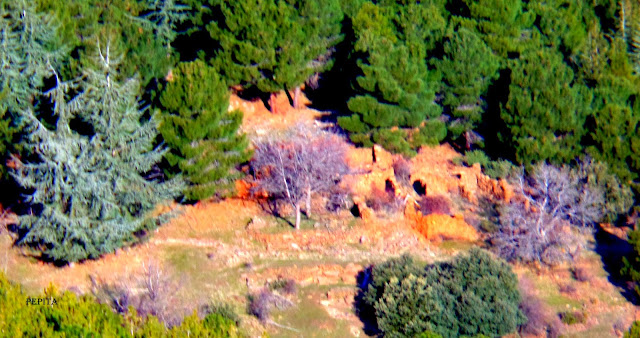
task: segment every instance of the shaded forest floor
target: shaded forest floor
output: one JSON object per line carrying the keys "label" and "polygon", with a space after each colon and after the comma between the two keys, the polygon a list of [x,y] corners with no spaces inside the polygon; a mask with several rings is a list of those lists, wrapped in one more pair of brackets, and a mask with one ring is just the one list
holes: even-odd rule
{"label": "shaded forest floor", "polygon": [[[334,213],[324,211],[322,198],[314,200],[314,215],[309,219],[304,217],[300,231],[293,230],[287,213],[282,217],[274,217],[263,204],[240,193],[239,197],[217,202],[206,202],[190,206],[174,206],[179,213],[174,219],[151,234],[143,243],[96,260],[59,268],[39,262],[12,245],[11,237],[5,233],[0,236],[0,267],[10,279],[23,285],[27,290],[36,292],[53,282],[59,289],[87,293],[91,290],[91,276],[106,282],[126,281],[141,275],[145,267],[154,262],[180,284],[173,306],[178,311],[190,312],[199,306],[218,301],[231,304],[242,317],[241,328],[251,336],[258,336],[264,331],[275,337],[334,337],[365,336],[364,325],[355,313],[353,303],[357,288],[357,277],[363,267],[403,253],[410,253],[426,261],[445,259],[482,241],[447,239],[428,240],[422,228],[415,226],[430,220],[409,222],[406,209],[391,213],[374,212],[362,206],[360,211],[365,214],[355,217],[349,209]],[[572,337],[599,337],[616,336],[614,325],[626,328],[637,315],[637,308],[622,295],[623,289],[613,285],[601,257],[592,249],[584,253],[574,267],[567,265],[545,270],[519,266],[515,268],[520,278],[526,278],[534,288],[533,293],[547,304],[553,312],[582,311],[588,315],[585,323],[562,327],[563,334]],[[445,220],[467,219],[467,214],[477,209],[470,186],[481,186],[472,169],[453,166],[450,160],[455,154],[448,146],[441,146],[416,160],[412,180],[419,179],[427,186],[427,194],[448,194],[460,215]],[[230,106],[245,111],[244,131],[251,135],[260,135],[286,128],[300,122],[319,126],[317,119],[323,115],[316,111],[287,109],[286,96],[280,95],[282,115],[271,116],[260,102],[245,101],[233,95]],[[272,313],[272,320],[286,328],[262,323],[246,313],[248,294],[259,291],[265,284],[280,278],[296,280],[298,290],[292,298],[294,307]],[[352,149],[350,165],[367,172],[352,178],[352,185],[367,195],[369,185],[385,184],[388,179],[384,168],[377,168],[370,158],[372,150]],[[584,269],[591,278],[580,283],[570,272],[576,266]],[[393,181],[394,188],[413,198],[419,198],[413,190]],[[451,176],[451,181],[435,183],[445,177]]]}

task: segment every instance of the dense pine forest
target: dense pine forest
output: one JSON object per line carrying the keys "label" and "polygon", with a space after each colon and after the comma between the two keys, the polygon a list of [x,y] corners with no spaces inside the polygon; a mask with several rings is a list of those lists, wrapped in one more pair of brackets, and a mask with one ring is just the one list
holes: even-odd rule
{"label": "dense pine forest", "polygon": [[[556,312],[523,281],[523,272],[567,270],[574,283],[592,283],[578,266],[593,256],[605,266],[603,283],[613,284],[630,305],[640,304],[640,147],[640,2],[633,0],[394,0],[0,0],[0,205],[4,219],[0,235],[10,238],[10,251],[60,271],[145,245],[166,225],[185,218],[185,210],[243,198],[263,208],[236,229],[241,232],[257,224],[286,221],[289,236],[314,232],[325,223],[365,224],[369,216],[382,223],[406,222],[407,214],[459,221],[474,234],[457,254],[438,254],[434,261],[406,248],[362,261],[348,311],[358,319],[364,335],[392,337],[523,336],[640,336],[640,322],[617,318],[608,324],[606,333],[587,333],[573,328],[590,325],[591,314],[576,308]],[[156,267],[146,266],[139,291],[124,290],[124,286],[91,280],[93,289],[78,296],[49,287],[40,296],[23,290],[5,267],[0,277],[0,336],[282,336],[316,336],[279,323],[272,312],[285,311],[296,304],[296,280],[281,276],[234,304],[230,297],[178,316],[171,308],[169,284]],[[495,195],[479,198],[462,188],[441,192],[419,179],[429,167],[420,165],[429,152],[443,147],[459,153],[439,169],[455,179],[476,168],[477,186],[486,181]],[[270,121],[281,122],[310,110],[323,113],[309,125],[298,124],[281,132],[267,126],[255,131],[247,122],[247,112],[233,100],[263,107]],[[351,182],[372,174],[387,155],[393,178],[356,193]],[[350,154],[363,150],[374,155],[369,167],[356,168]],[[44,307],[25,303],[25,299],[56,299],[61,305]],[[616,244],[601,244],[603,236],[623,232]],[[352,246],[363,246],[374,239],[361,234]],[[432,232],[413,227],[430,242]],[[257,322],[248,325],[236,312]]]}

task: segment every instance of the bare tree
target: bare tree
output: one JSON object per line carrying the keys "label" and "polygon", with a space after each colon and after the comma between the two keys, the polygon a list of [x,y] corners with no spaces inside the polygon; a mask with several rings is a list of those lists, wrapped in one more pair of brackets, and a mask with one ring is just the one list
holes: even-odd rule
{"label": "bare tree", "polygon": [[176,308],[177,298],[176,292],[181,288],[182,283],[178,280],[174,279],[170,273],[163,269],[156,262],[150,261],[143,265],[142,275],[131,276],[109,283],[98,277],[90,276],[93,295],[102,303],[108,304],[119,313],[127,313],[130,306],[135,308],[138,314],[142,316],[153,315],[166,325],[170,327],[179,323],[184,311]]}
{"label": "bare tree", "polygon": [[502,256],[509,260],[519,260],[527,262],[541,262],[547,264],[555,264],[561,261],[572,259],[585,244],[584,236],[575,233],[581,230],[587,230],[602,217],[604,198],[603,191],[596,186],[588,184],[588,178],[581,174],[584,170],[572,170],[566,167],[559,168],[546,164],[539,164],[534,167],[531,176],[525,176],[523,172],[512,180],[517,196],[511,203],[500,207],[499,230],[493,237],[492,242]]}
{"label": "bare tree", "polygon": [[308,128],[300,125],[279,137],[272,137],[258,140],[255,145],[254,159],[250,162],[254,170],[257,189],[265,191],[275,198],[284,200],[294,208],[296,217],[295,228],[299,229],[300,224],[301,204],[306,201],[306,214],[308,218],[311,214],[311,194],[328,191],[339,182],[342,176],[350,171],[345,161],[346,145],[337,135]]}
{"label": "bare tree", "polygon": [[164,270],[160,265],[152,261],[148,261],[143,267],[143,274],[138,279],[138,284],[145,292],[139,297],[138,312],[142,315],[153,315],[169,326],[179,323],[180,313],[174,307],[176,300],[176,293],[181,287],[181,283]]}

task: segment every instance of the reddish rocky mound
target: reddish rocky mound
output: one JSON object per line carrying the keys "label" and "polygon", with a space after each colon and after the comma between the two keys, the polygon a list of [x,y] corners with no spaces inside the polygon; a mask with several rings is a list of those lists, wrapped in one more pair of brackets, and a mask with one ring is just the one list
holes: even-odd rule
{"label": "reddish rocky mound", "polygon": [[475,228],[466,223],[462,214],[456,214],[452,216],[443,214],[435,213],[424,216],[419,210],[416,210],[416,203],[407,203],[405,211],[405,216],[410,224],[427,239],[432,240],[447,239],[451,239],[471,241],[478,241],[480,237]]}
{"label": "reddish rocky mound", "polygon": [[[413,206],[424,196],[449,196],[458,195],[465,199],[475,208],[480,197],[484,196],[496,200],[509,200],[513,195],[506,182],[494,180],[484,175],[478,165],[470,167],[454,165],[453,160],[461,155],[448,145],[432,147],[424,146],[410,162],[412,168],[409,178],[409,186],[400,184],[397,180],[393,165],[401,155],[393,155],[378,146],[372,148],[357,148],[350,145],[346,160],[354,173],[345,177],[342,183],[351,193],[360,215],[367,223],[378,223],[378,218],[374,211],[367,206],[367,200],[377,193],[384,192],[404,204],[404,212],[405,223],[428,239],[442,238],[474,241],[478,240],[479,235],[472,226],[466,223],[462,215],[466,210],[456,210],[453,215],[433,214],[425,216]],[[246,101],[235,95],[231,96],[229,109],[241,109],[244,113],[243,130],[254,135],[264,135],[276,130],[282,130],[300,123],[321,126],[317,119],[323,113],[310,109],[293,109],[284,93],[280,93],[276,98],[278,114],[271,114],[261,100]],[[250,198],[249,185],[243,182],[238,182],[237,187],[240,198]]]}

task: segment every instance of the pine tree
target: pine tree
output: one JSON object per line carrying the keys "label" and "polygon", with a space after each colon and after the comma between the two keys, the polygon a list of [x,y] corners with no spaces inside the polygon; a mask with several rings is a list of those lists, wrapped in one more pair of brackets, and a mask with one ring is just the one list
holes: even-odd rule
{"label": "pine tree", "polygon": [[[340,34],[342,14],[338,0],[238,0],[234,1],[222,1],[215,6],[219,20],[210,22],[207,26],[212,38],[219,42],[220,46],[213,61],[231,82],[255,86],[264,93],[274,93],[284,89],[295,89],[294,106],[299,107],[299,86],[313,74],[327,70],[331,65],[329,54],[332,49],[342,38]],[[272,110],[274,101],[270,101]]]}
{"label": "pine tree", "polygon": [[16,135],[19,131],[18,122],[18,113],[27,107],[38,94],[40,89],[43,85],[43,80],[49,73],[49,68],[58,64],[64,53],[56,36],[56,27],[50,18],[36,11],[32,3],[24,0],[16,1],[2,0],[0,4],[0,148],[0,173],[4,176],[4,164],[9,151],[14,152],[20,148],[14,144]]}
{"label": "pine tree", "polygon": [[[443,36],[446,23],[441,11],[441,7],[434,4],[411,3],[407,4],[393,4],[379,4],[365,3],[353,21],[354,28],[357,38],[355,49],[365,55],[358,63],[363,75],[357,78],[357,91],[360,93],[348,101],[348,107],[353,112],[351,116],[343,117],[338,120],[340,126],[350,133],[350,138],[354,143],[370,146],[374,141],[393,151],[408,154],[412,153],[415,147],[425,143],[438,144],[446,135],[445,125],[437,119],[441,113],[441,108],[435,101],[435,95],[440,79],[439,73],[428,68],[427,54]],[[409,129],[418,128],[418,132],[409,137]],[[391,129],[398,126],[398,130]]]}
{"label": "pine tree", "polygon": [[532,27],[536,18],[535,13],[527,11],[525,2],[521,0],[464,0],[469,9],[470,15],[472,20],[464,20],[464,24],[470,27],[475,27],[489,46],[500,56],[504,58],[519,54],[532,47],[538,45],[539,33]]}
{"label": "pine tree", "polygon": [[639,88],[638,78],[629,78],[608,75],[600,80],[594,90],[594,112],[590,119],[587,144],[587,151],[593,158],[607,163],[612,171],[627,185],[637,178],[640,167],[640,124],[640,105],[631,98],[640,95]]}
{"label": "pine tree", "polygon": [[482,114],[485,108],[482,96],[485,95],[491,82],[497,78],[500,65],[500,60],[475,32],[462,27],[444,44],[445,55],[443,60],[437,62],[438,68],[443,75],[444,93],[444,105],[448,107],[454,119],[448,128],[455,139],[463,134],[469,150],[472,140],[471,133],[475,127],[482,119]]}
{"label": "pine tree", "polygon": [[229,96],[227,86],[220,78],[215,69],[198,60],[193,62],[182,63],[173,71],[174,78],[159,97],[163,108],[160,132],[171,151],[165,155],[171,165],[177,167],[190,184],[185,191],[185,196],[191,200],[199,200],[208,198],[214,195],[224,195],[233,190],[235,178],[239,176],[234,167],[249,160],[252,155],[247,150],[248,142],[244,135],[239,134],[238,130],[242,122],[242,114],[239,110],[228,112]]}
{"label": "pine tree", "polygon": [[0,128],[0,160],[3,162],[0,162],[0,177],[4,178],[6,174],[4,165],[9,149],[13,142],[14,136],[17,128],[13,124],[13,120],[10,115],[6,110],[6,108],[0,108]]}
{"label": "pine tree", "polygon": [[555,162],[566,163],[578,157],[582,152],[581,140],[585,133],[584,125],[590,112],[591,94],[586,87],[574,81],[574,73],[563,61],[562,56],[556,51],[546,48],[526,54],[512,66],[511,82],[508,101],[501,114],[503,120],[510,129],[510,140],[504,140],[515,148],[515,157],[521,163],[528,164],[535,161],[549,160]]}
{"label": "pine tree", "polygon": [[[181,181],[176,179],[161,183],[144,177],[164,155],[164,150],[152,146],[157,133],[154,121],[140,122],[145,110],[139,110],[136,95],[139,86],[136,81],[130,80],[122,84],[116,81],[119,61],[113,58],[107,46],[105,53],[100,53],[92,70],[88,69],[80,83],[64,82],[56,75],[57,86],[47,93],[54,106],[54,113],[58,118],[54,130],[47,129],[36,117],[32,109],[27,109],[22,116],[27,120],[29,135],[29,148],[39,157],[39,161],[21,164],[13,175],[22,187],[33,191],[27,198],[32,212],[20,217],[19,224],[22,235],[17,244],[28,245],[40,250],[44,259],[60,262],[70,262],[96,258],[105,253],[112,252],[132,239],[134,233],[163,219],[149,216],[157,204],[172,198],[182,189]],[[93,132],[88,136],[73,129],[70,121],[82,118]],[[71,91],[79,93],[70,98]]]}
{"label": "pine tree", "polygon": [[591,24],[598,22],[594,12],[587,3],[581,0],[549,0],[551,1],[529,2],[529,10],[537,15],[540,20],[536,23],[537,27],[542,34],[543,40],[547,45],[560,50],[568,55],[572,55],[585,43],[588,36],[588,31]]}

